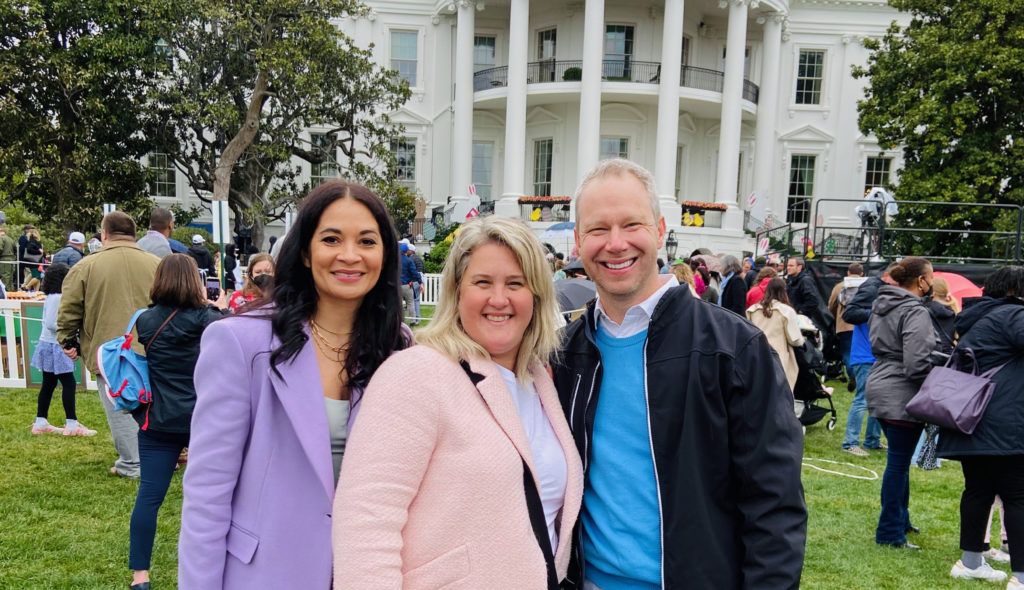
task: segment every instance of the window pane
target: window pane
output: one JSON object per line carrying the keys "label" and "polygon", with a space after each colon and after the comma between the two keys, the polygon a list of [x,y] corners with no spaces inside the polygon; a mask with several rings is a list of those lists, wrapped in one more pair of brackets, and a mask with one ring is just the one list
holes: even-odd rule
{"label": "window pane", "polygon": [[609,78],[629,78],[631,74],[631,61],[633,49],[633,27],[625,25],[607,25],[606,30],[604,48],[604,77]]}
{"label": "window pane", "polygon": [[537,58],[540,60],[554,58],[556,57],[557,41],[557,29],[550,29],[538,32],[538,39]]}
{"label": "window pane", "polygon": [[534,145],[535,158],[534,167],[534,195],[541,196],[550,196],[551,189],[552,155],[553,139],[544,139],[542,140],[535,140]]}
{"label": "window pane", "polygon": [[149,191],[151,197],[176,197],[175,182],[175,169],[167,154],[156,152],[151,152],[148,157],[149,179]]}
{"label": "window pane", "polygon": [[800,104],[820,104],[825,52],[820,50],[800,50],[797,74],[795,103]]}
{"label": "window pane", "polygon": [[483,203],[493,199],[492,186],[492,169],[494,144],[489,142],[473,142],[473,160],[472,179],[475,186],[477,194]]}
{"label": "window pane", "polygon": [[476,36],[474,39],[474,71],[478,71],[494,67],[495,63],[495,37],[491,36]]}
{"label": "window pane", "polygon": [[889,184],[890,172],[892,158],[880,157],[868,157],[867,160],[865,178],[865,193],[876,187],[884,187]]}
{"label": "window pane", "polygon": [[810,155],[793,155],[791,161],[787,215],[787,222],[807,223],[810,218],[810,208],[813,195],[814,172],[816,156]]}
{"label": "window pane", "polygon": [[396,159],[396,165],[394,172],[396,179],[402,184],[415,189],[416,169],[416,140],[413,138],[404,138],[397,140],[392,140],[391,145],[391,150]]}
{"label": "window pane", "polygon": [[311,147],[313,151],[323,154],[327,158],[324,162],[311,164],[311,185],[315,187],[329,179],[340,176],[340,171],[337,161],[336,148],[330,145],[333,139],[327,134],[311,133]]}
{"label": "window pane", "polygon": [[600,141],[600,160],[616,158],[628,158],[628,138],[610,137],[602,137]]}
{"label": "window pane", "polygon": [[417,57],[417,32],[391,31],[391,68],[399,72],[399,77],[408,81],[411,87],[416,85]]}

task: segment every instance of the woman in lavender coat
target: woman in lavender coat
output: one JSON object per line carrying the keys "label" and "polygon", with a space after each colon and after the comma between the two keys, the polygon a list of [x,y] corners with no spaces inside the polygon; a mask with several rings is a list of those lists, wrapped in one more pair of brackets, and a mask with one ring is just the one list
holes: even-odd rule
{"label": "woman in lavender coat", "polygon": [[331,510],[345,440],[358,410],[361,393],[373,372],[393,351],[409,346],[409,332],[402,329],[397,234],[381,200],[365,187],[341,180],[321,184],[306,197],[278,258],[272,302],[209,325],[203,336],[195,376],[197,399],[191,427],[190,456],[184,480],[184,500],[179,548],[179,584],[182,589],[261,588],[330,588],[331,578]]}

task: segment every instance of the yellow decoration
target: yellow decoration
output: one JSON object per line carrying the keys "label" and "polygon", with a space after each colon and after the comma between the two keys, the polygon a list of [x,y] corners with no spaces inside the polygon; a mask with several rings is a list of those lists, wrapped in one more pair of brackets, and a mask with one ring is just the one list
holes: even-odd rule
{"label": "yellow decoration", "polygon": [[813,250],[813,246],[809,244],[807,248],[807,251],[805,257],[807,259],[811,259],[815,258],[816,255]]}
{"label": "yellow decoration", "polygon": [[539,207],[535,208],[534,208],[530,215],[530,220],[535,222],[540,220],[541,216],[541,210]]}
{"label": "yellow decoration", "polygon": [[694,222],[693,217],[688,211],[683,214],[682,222],[684,226],[692,226]]}
{"label": "yellow decoration", "polygon": [[702,227],[704,224],[704,220],[702,216],[698,213],[694,215],[694,225],[697,227]]}

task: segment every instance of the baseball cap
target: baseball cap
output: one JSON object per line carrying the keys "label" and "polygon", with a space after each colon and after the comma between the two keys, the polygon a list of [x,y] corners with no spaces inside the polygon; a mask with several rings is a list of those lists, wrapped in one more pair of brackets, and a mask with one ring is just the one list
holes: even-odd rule
{"label": "baseball cap", "polygon": [[409,246],[407,244],[401,243],[399,245],[400,252],[404,254],[405,253],[409,250]]}
{"label": "baseball cap", "polygon": [[191,239],[192,243],[197,245],[205,243],[205,239],[201,235],[197,234],[194,234]]}
{"label": "baseball cap", "polygon": [[68,243],[77,245],[81,245],[85,244],[85,237],[83,233],[79,232],[73,232],[69,234]]}

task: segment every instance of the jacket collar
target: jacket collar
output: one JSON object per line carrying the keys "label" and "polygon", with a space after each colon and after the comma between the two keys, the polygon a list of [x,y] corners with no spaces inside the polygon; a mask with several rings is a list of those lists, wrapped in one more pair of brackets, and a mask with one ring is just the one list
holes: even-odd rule
{"label": "jacket collar", "polygon": [[333,465],[331,457],[329,430],[327,422],[324,398],[315,351],[306,328],[307,342],[291,361],[277,366],[277,372],[272,368],[268,368],[268,376],[273,389],[290,421],[302,448],[317,474],[329,499],[334,497]]}
{"label": "jacket collar", "polygon": [[535,469],[530,445],[517,408],[502,376],[492,361],[485,359],[460,360],[461,365],[480,394],[495,420],[534,473]]}

